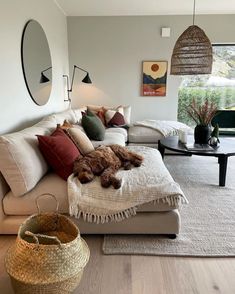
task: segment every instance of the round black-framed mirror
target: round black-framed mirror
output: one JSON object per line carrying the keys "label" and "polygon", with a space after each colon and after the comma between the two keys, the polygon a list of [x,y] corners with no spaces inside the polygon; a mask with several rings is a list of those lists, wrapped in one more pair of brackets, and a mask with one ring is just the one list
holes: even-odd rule
{"label": "round black-framed mirror", "polygon": [[23,73],[27,89],[32,99],[36,104],[40,106],[45,105],[48,101],[50,97],[52,85],[52,64],[50,50],[46,35],[41,25],[37,21],[33,20],[29,20],[26,24],[23,31],[21,45],[21,57]]}

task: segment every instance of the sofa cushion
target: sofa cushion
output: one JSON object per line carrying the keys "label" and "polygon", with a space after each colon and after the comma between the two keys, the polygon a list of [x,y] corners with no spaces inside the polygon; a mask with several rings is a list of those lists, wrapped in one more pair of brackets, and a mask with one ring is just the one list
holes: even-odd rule
{"label": "sofa cushion", "polygon": [[90,109],[88,105],[87,108],[88,110],[93,112],[93,113],[99,117],[102,122],[105,127],[106,125],[105,116],[105,112],[108,110],[104,107],[96,108],[95,109],[91,108]]}
{"label": "sofa cushion", "polygon": [[[10,215],[29,215],[33,214],[37,212],[36,204],[35,201],[38,196],[46,193],[50,193],[56,196],[59,203],[59,213],[68,213],[69,211],[68,207],[67,184],[64,180],[54,173],[51,172],[45,175],[36,186],[34,189],[27,193],[22,197],[15,197],[11,191],[7,194],[5,196],[3,200],[3,207],[5,214]],[[39,200],[39,205],[42,211],[55,211],[56,204],[53,198],[45,196]],[[21,199],[21,202],[16,200]]]}
{"label": "sofa cushion", "polygon": [[159,140],[163,138],[163,135],[158,131],[157,130],[146,127],[138,126],[131,126],[128,131],[128,141],[131,143],[153,143],[157,144]]}
{"label": "sofa cushion", "polygon": [[[59,203],[59,213],[69,213],[68,197],[67,192],[67,183],[54,173],[50,173],[45,175],[32,191],[29,192],[22,197],[15,197],[12,191],[8,192],[3,199],[3,210],[6,215],[17,215],[15,216],[24,215],[31,215],[37,212],[35,201],[38,196],[45,193],[50,193],[56,196]],[[138,207],[138,212],[147,212],[168,211],[178,208],[175,206],[170,206],[166,203],[161,203],[161,202],[157,204],[147,203],[142,205]],[[39,205],[42,211],[55,211],[55,204],[54,199],[48,196],[39,200]]]}
{"label": "sofa cushion", "polygon": [[[116,110],[118,108],[122,107],[123,109],[123,113],[125,121],[125,123],[129,125],[131,121],[131,106],[127,105],[129,106],[125,106],[119,105],[121,106],[115,107],[104,106],[105,109],[110,110]],[[103,106],[95,105],[88,105],[87,108],[88,108],[92,111],[94,111],[98,112]]]}
{"label": "sofa cushion", "polygon": [[119,133],[106,132],[103,140],[101,141],[91,141],[93,145],[95,148],[101,145],[108,145],[117,144],[123,146],[125,146],[125,136],[124,138],[123,134]]}
{"label": "sofa cushion", "polygon": [[[102,141],[97,141],[91,140],[91,142],[94,147],[98,147],[100,145],[116,144],[120,144],[121,146],[125,146],[125,142],[127,142],[128,136],[127,130],[123,128],[118,128],[109,128],[105,129],[105,133],[104,140]],[[73,127],[80,130],[84,133],[86,133],[85,132],[82,126],[77,124],[75,125],[73,125]]]}
{"label": "sofa cushion", "polygon": [[125,121],[123,112],[123,108],[116,110],[107,110],[105,113],[105,118],[106,124],[108,127],[117,126],[123,126],[125,125]]}
{"label": "sofa cushion", "polygon": [[78,128],[73,127],[66,130],[66,132],[72,140],[82,154],[84,155],[94,150],[94,148],[90,140],[84,132]]}
{"label": "sofa cushion", "polygon": [[4,135],[0,137],[0,170],[15,196],[20,196],[31,190],[39,181],[48,170],[48,166],[38,147],[38,142],[35,134],[43,135],[50,134],[55,129],[56,125],[55,119],[50,115],[35,125],[18,132]]}
{"label": "sofa cushion", "polygon": [[129,106],[122,106],[123,108],[124,115],[125,121],[127,125],[130,125],[131,121],[131,106],[127,105]]}
{"label": "sofa cushion", "polygon": [[86,112],[87,111],[87,107],[85,105],[84,107],[78,108],[72,110],[75,116],[76,120],[76,124],[81,124],[82,114],[82,112]]}
{"label": "sofa cushion", "polygon": [[100,141],[104,139],[105,132],[105,128],[103,124],[99,118],[91,111],[88,109],[86,114],[83,115],[82,120],[82,125],[88,137],[92,140]]}
{"label": "sofa cushion", "polygon": [[61,126],[66,119],[69,123],[75,124],[76,122],[77,124],[77,118],[73,110],[71,109],[67,109],[69,110],[65,110],[65,111],[53,114],[53,116],[57,124],[61,124]]}
{"label": "sofa cushion", "polygon": [[59,127],[65,131],[68,129],[73,127],[73,124],[72,124],[66,120],[64,120],[63,125],[57,124],[57,127]]}
{"label": "sofa cushion", "polygon": [[128,133],[126,129],[125,128],[117,127],[113,127],[111,128],[107,128],[106,130],[106,134],[122,134],[124,137],[125,142],[127,142],[128,138]]}
{"label": "sofa cushion", "polygon": [[63,129],[58,128],[49,136],[37,135],[39,144],[39,148],[47,162],[58,175],[66,181],[68,177],[73,171],[73,164],[75,160],[80,154],[77,148],[70,138],[64,133]]}

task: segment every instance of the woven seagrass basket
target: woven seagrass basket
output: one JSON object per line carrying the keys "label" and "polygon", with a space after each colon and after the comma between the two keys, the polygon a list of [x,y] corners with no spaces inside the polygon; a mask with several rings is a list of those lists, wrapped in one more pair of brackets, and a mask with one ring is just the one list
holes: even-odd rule
{"label": "woven seagrass basket", "polygon": [[[67,217],[58,213],[58,203],[55,196],[51,194],[43,194],[36,199],[36,203],[38,210],[38,214],[32,215],[20,226],[15,244],[8,250],[5,260],[6,269],[11,278],[12,285],[14,289],[15,293],[24,294],[52,294],[60,294],[71,293],[78,285],[82,276],[83,270],[89,259],[89,249],[85,241],[80,237],[80,233],[76,225]],[[38,198],[45,195],[53,196],[57,203],[56,213],[41,213],[38,203]]]}

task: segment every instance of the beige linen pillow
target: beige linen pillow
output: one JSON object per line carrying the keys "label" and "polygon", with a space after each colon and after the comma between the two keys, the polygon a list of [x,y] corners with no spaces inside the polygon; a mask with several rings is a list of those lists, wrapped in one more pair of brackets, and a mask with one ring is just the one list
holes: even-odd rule
{"label": "beige linen pillow", "polygon": [[80,151],[83,155],[87,154],[94,150],[94,148],[90,140],[84,132],[78,128],[73,127],[66,130],[66,131],[69,136]]}
{"label": "beige linen pillow", "polygon": [[38,141],[36,135],[48,135],[55,128],[56,124],[53,117],[49,116],[35,125],[18,132],[0,136],[0,170],[15,196],[20,196],[26,193],[35,187],[35,186],[48,170],[48,166],[41,153],[38,147]]}

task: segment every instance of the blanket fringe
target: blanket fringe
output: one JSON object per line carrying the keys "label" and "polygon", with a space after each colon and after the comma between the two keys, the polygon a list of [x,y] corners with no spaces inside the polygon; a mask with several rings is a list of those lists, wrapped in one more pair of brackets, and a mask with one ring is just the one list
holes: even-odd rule
{"label": "blanket fringe", "polygon": [[[100,224],[101,223],[102,224],[110,222],[119,222],[132,216],[136,215],[137,209],[137,207],[135,207],[129,208],[123,211],[112,214],[106,215],[99,215],[92,213],[79,210],[77,206],[72,206],[74,207],[70,207],[70,215],[75,216],[78,220],[81,216],[85,222]],[[167,196],[164,198],[159,198],[150,202],[156,205],[160,203],[168,204],[170,206],[174,206],[182,204],[186,204],[189,202],[184,198],[183,198],[178,195],[169,195],[171,196]]]}
{"label": "blanket fringe", "polygon": [[82,211],[81,210],[73,211],[73,216],[75,216],[78,220],[81,216],[82,217],[84,221],[91,223],[102,224],[110,222],[119,222],[132,216],[136,215],[137,208],[136,207],[132,207],[121,212],[118,212],[114,214],[106,215],[99,215],[88,212]]}
{"label": "blanket fringe", "polygon": [[170,206],[174,206],[184,204],[188,204],[188,201],[184,198],[179,195],[169,195],[171,196],[167,196],[164,198],[159,198],[152,201],[149,203],[154,203],[152,204],[156,205],[160,203],[167,204]]}

